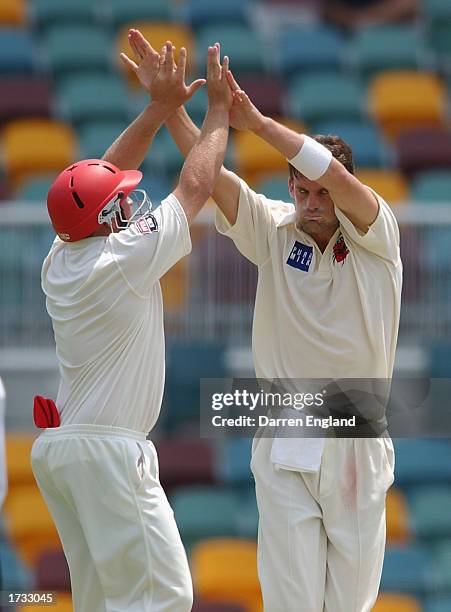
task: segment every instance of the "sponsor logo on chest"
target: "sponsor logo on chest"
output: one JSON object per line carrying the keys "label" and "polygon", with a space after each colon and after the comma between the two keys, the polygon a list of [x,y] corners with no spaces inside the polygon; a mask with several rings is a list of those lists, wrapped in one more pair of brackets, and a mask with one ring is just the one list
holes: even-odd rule
{"label": "sponsor logo on chest", "polygon": [[305,272],[308,272],[312,261],[313,255],[313,247],[302,243],[298,241],[295,241],[289,256],[286,263],[291,266]]}

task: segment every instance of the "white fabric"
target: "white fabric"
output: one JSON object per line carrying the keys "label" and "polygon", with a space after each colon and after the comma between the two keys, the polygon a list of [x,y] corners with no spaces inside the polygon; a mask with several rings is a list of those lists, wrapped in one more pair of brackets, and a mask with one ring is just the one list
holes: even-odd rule
{"label": "white fabric", "polygon": [[394,457],[392,441],[388,438],[327,439],[319,472],[314,473],[300,472],[275,469],[269,458],[272,440],[268,438],[255,438],[253,446],[251,468],[255,477],[258,508],[260,517],[258,540],[258,566],[265,612],[371,612],[377,597],[383,562],[386,535],[385,510],[386,491],[393,481]]}
{"label": "white fabric", "polygon": [[304,135],[304,142],[299,152],[292,158],[287,161],[310,180],[315,181],[319,179],[328,169],[332,159],[332,154],[330,150],[307,135]]}
{"label": "white fabric", "polygon": [[6,454],[5,439],[5,390],[1,377],[0,380],[0,511],[6,496],[8,487],[7,476]]}
{"label": "white fabric", "polygon": [[[312,237],[295,227],[295,210],[293,205],[271,200],[254,192],[242,181],[237,219],[233,228],[218,208],[216,222],[218,231],[233,239],[240,252],[258,267],[258,282],[253,327],[253,353],[256,376],[263,379],[351,378],[391,378],[393,369],[399,321],[402,275],[402,267],[399,251],[399,232],[395,217],[387,204],[376,194],[379,205],[378,215],[366,234],[362,235],[339,209],[335,211],[341,225],[322,254]],[[317,470],[320,464],[324,440],[307,443],[303,440],[275,438],[273,462],[296,469]],[[333,249],[342,236],[349,254],[343,261],[339,261]]]}
{"label": "white fabric", "polygon": [[192,605],[192,587],[187,559],[170,506],[159,482],[157,454],[153,445],[143,434],[120,428],[91,425],[69,425],[44,431],[34,443],[31,456],[33,472],[51,513],[59,533],[70,571],[74,612],[168,612],[190,612]]}
{"label": "white fabric", "polygon": [[57,238],[44,262],[42,272],[42,285],[47,298],[47,309],[52,319],[61,375],[61,382],[56,402],[61,414],[61,424],[89,423],[122,427],[147,433],[154,426],[159,414],[164,384],[164,349],[163,306],[159,278],[192,249],[188,224],[182,207],[172,193],[154,213],[154,218],[107,237],[92,237],[73,243],[66,243]]}

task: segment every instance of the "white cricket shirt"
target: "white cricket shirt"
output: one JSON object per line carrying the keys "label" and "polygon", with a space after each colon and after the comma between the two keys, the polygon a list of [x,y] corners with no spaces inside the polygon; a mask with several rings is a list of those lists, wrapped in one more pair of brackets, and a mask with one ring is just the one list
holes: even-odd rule
{"label": "white cricket shirt", "polygon": [[162,293],[158,279],[192,249],[187,220],[183,208],[172,193],[153,214],[118,233],[113,233],[106,237],[92,237],[72,243],[66,243],[57,238],[43,264],[42,273],[42,286],[45,294],[48,313],[52,319],[61,378],[56,404],[60,412],[62,424],[101,424],[127,428],[146,433],[154,426],[159,414],[164,387],[165,367],[165,354]]}
{"label": "white cricket shirt", "polygon": [[241,253],[258,267],[258,281],[253,324],[253,357],[257,377],[266,379],[343,378],[388,378],[392,376],[399,323],[402,277],[399,242],[399,232],[396,220],[389,206],[377,195],[379,210],[377,218],[364,235],[356,229],[343,212],[336,208],[339,227],[322,254],[313,238],[295,227],[295,209],[292,204],[271,200],[253,191],[242,180],[236,224],[232,226],[217,208],[216,224],[218,231],[232,239]]}

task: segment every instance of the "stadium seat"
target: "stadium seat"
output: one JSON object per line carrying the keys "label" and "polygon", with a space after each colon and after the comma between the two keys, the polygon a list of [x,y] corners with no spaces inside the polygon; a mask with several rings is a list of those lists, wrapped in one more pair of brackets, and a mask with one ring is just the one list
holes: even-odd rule
{"label": "stadium seat", "polygon": [[[73,77],[58,88],[58,110],[61,117],[65,120],[79,127],[85,123],[91,126],[96,121],[99,131],[102,129],[101,124],[121,123],[121,128],[116,134],[116,138],[126,126],[128,117],[127,90],[121,79],[111,75],[97,75],[90,74]],[[102,133],[100,141],[104,138],[106,134]]]}
{"label": "stadium seat", "polygon": [[369,86],[369,107],[374,118],[388,137],[395,138],[407,130],[441,125],[445,123],[447,115],[447,99],[445,87],[437,76],[430,73],[393,71],[381,74],[372,81]]}
{"label": "stadium seat", "polygon": [[256,183],[255,187],[255,191],[264,195],[270,199],[279,200],[286,202],[292,202],[292,199],[289,193],[288,186],[288,172],[273,173],[269,173],[261,176],[259,182]]}
{"label": "stadium seat", "polygon": [[[127,126],[127,121],[115,121],[103,122],[101,112],[100,102],[97,98],[96,107],[92,115],[93,121],[83,121],[78,131],[80,151],[80,157],[86,159],[97,159],[102,157],[106,151]],[[81,97],[73,97],[71,106],[75,115],[80,116],[80,113],[84,118],[89,117],[89,110],[87,102],[91,104],[93,100]],[[125,110],[122,102],[119,101],[119,91],[123,88],[119,84],[116,101],[111,104],[111,112],[113,116],[116,111],[117,116],[125,117]],[[76,91],[72,91],[76,96]],[[99,115],[95,120],[96,114]],[[115,88],[116,83],[112,86]],[[107,106],[109,105],[110,101],[108,101]]]}
{"label": "stadium seat", "polygon": [[215,480],[213,465],[213,455],[211,446],[204,440],[181,437],[176,437],[168,439],[159,439],[155,444],[158,455],[160,480],[166,492],[170,492],[174,487],[205,484],[213,484]]}
{"label": "stadium seat", "polygon": [[189,115],[194,122],[199,127],[201,126],[205,116],[208,106],[208,98],[207,87],[204,86],[197,91],[185,105],[185,107]]}
{"label": "stadium seat", "polygon": [[409,510],[412,529],[417,539],[426,540],[440,540],[447,537],[451,539],[451,513],[449,510],[451,507],[451,490],[449,484],[445,485],[432,487],[426,484],[422,487],[420,486],[414,489],[409,495]]}
{"label": "stadium seat", "polygon": [[252,101],[263,114],[268,116],[275,117],[282,115],[283,109],[283,96],[284,98],[283,86],[280,80],[274,75],[251,75],[242,75],[239,79],[239,85],[248,95]]}
{"label": "stadium seat", "polygon": [[319,73],[305,76],[301,75],[292,79],[289,87],[288,102],[290,114],[296,118],[304,121],[309,125],[323,121],[346,120],[346,119],[359,120],[364,118],[366,92],[357,79],[334,72]]}
{"label": "stadium seat", "polygon": [[27,563],[33,565],[41,552],[49,548],[61,548],[60,540],[51,516],[38,488],[34,485],[24,485],[10,490],[4,509],[8,531],[12,540],[16,545],[22,559]]}
{"label": "stadium seat", "polygon": [[451,591],[451,541],[445,539],[434,551],[434,559],[436,564],[438,579],[437,592],[450,595]]}
{"label": "stadium seat", "polygon": [[6,455],[8,479],[8,484],[10,489],[20,485],[34,484],[35,480],[31,467],[30,458],[31,449],[36,436],[25,433],[15,433],[9,432],[6,437]]}
{"label": "stadium seat", "polygon": [[150,172],[154,174],[159,172],[168,177],[174,177],[180,173],[184,162],[184,158],[180,152],[175,142],[167,129],[163,127],[156,133],[149,151],[143,163],[143,168],[144,172]]}
{"label": "stadium seat", "polygon": [[51,28],[42,39],[43,53],[48,66],[54,78],[60,81],[65,78],[71,82],[75,72],[91,71],[104,74],[112,69],[113,51],[112,40],[105,30],[100,26],[90,25],[64,25]]}
{"label": "stadium seat", "polygon": [[29,75],[33,73],[37,67],[36,64],[36,53],[31,34],[25,29],[0,28],[0,75],[3,77],[10,76]]}
{"label": "stadium seat", "polygon": [[256,74],[263,73],[266,69],[266,65],[264,59],[266,56],[264,44],[258,33],[250,27],[238,24],[224,25],[217,25],[204,27],[196,36],[196,54],[198,71],[203,75],[206,70],[206,65],[207,51],[208,47],[216,42],[220,42],[221,46],[221,55],[228,55],[231,59],[231,68],[235,76],[239,79],[240,76],[246,74]]}
{"label": "stadium seat", "polygon": [[429,129],[420,129],[410,130],[402,134],[398,139],[396,144],[398,161],[400,169],[409,176],[425,170],[444,170],[448,171],[451,166],[451,131],[440,128],[431,128]]}
{"label": "stadium seat", "polygon": [[267,174],[269,172],[284,171],[288,172],[288,167],[286,159],[279,151],[260,138],[254,133],[250,131],[237,131],[234,139],[237,173],[249,184],[255,184],[263,174]]}
{"label": "stadium seat", "polygon": [[40,205],[46,203],[48,191],[52,183],[56,177],[56,174],[42,174],[31,177],[24,181],[15,192],[14,199],[19,202],[31,203]]}
{"label": "stadium seat", "polygon": [[43,591],[57,591],[59,592],[70,591],[71,586],[70,581],[70,575],[68,565],[63,550],[53,550],[49,549],[41,552],[37,559],[35,572],[36,578],[36,588]]}
{"label": "stadium seat", "polygon": [[387,539],[388,543],[392,545],[407,543],[411,538],[411,529],[409,521],[409,516],[407,502],[406,498],[400,490],[392,487],[388,492],[386,499],[386,513]]}
{"label": "stadium seat", "polygon": [[349,53],[350,59],[361,75],[365,78],[372,76],[376,73],[387,70],[415,69],[424,65],[427,59],[427,52],[421,37],[411,25],[401,25],[391,24],[358,29],[351,43]]}
{"label": "stadium seat", "polygon": [[426,25],[428,41],[431,48],[437,53],[439,57],[449,61],[449,57],[451,53],[451,6],[448,0],[423,0],[422,7],[422,12]]}
{"label": "stadium seat", "polygon": [[77,24],[91,24],[98,14],[98,6],[90,0],[78,0],[75,2],[62,2],[59,0],[33,0],[30,3],[31,15],[33,20],[33,24],[41,33],[48,28],[56,26],[63,26]]}
{"label": "stadium seat", "polygon": [[422,612],[422,607],[420,601],[413,597],[408,595],[392,593],[381,593],[378,598],[375,606],[372,610],[372,612]]}
{"label": "stadium seat", "polygon": [[225,536],[237,536],[237,526],[236,515],[238,502],[235,494],[231,490],[210,486],[188,486],[175,489],[170,497],[176,520],[182,539],[186,547],[190,549],[194,544],[203,539]]}
{"label": "stadium seat", "polygon": [[7,78],[0,78],[0,90],[9,94],[0,97],[0,123],[21,117],[32,116],[37,117],[41,116],[48,117],[52,114],[52,95],[50,82],[46,79],[33,77],[25,79],[16,77]]}
{"label": "stadium seat", "polygon": [[108,0],[106,8],[112,27],[116,29],[126,24],[145,21],[152,22],[171,22],[174,17],[171,3],[164,0],[153,0],[150,2],[147,0]]}
{"label": "stadium seat", "polygon": [[0,565],[2,573],[1,579],[2,591],[8,590],[13,592],[27,590],[33,588],[34,578],[31,571],[19,560],[14,543],[10,541],[5,528],[3,516],[0,516]]}
{"label": "stadium seat", "polygon": [[233,438],[225,440],[223,448],[218,452],[216,460],[216,473],[219,481],[231,486],[249,488],[253,481],[253,478],[250,469],[251,452],[252,442],[252,438]]}
{"label": "stadium seat", "polygon": [[180,311],[185,308],[188,297],[188,292],[189,280],[186,260],[182,259],[175,264],[160,280],[163,297],[164,306],[166,312]]}
{"label": "stadium seat", "polygon": [[143,179],[136,188],[145,190],[155,207],[159,205],[163,199],[169,195],[174,188],[174,184],[163,175],[144,171]]}
{"label": "stadium seat", "polygon": [[378,168],[392,166],[392,155],[389,147],[375,125],[369,122],[336,121],[334,122],[323,122],[314,125],[314,133],[327,135],[332,134],[338,135],[351,146],[354,160],[357,170],[364,168]]}
{"label": "stadium seat", "polygon": [[25,26],[27,14],[27,5],[25,0],[2,0],[0,7],[0,27],[8,26],[19,27]]}
{"label": "stadium seat", "polygon": [[357,177],[361,182],[375,190],[390,205],[395,205],[401,202],[405,202],[409,197],[409,184],[403,175],[398,170],[366,169],[357,172]]}
{"label": "stadium seat", "polygon": [[412,546],[407,548],[393,548],[389,547],[386,549],[383,569],[380,588],[382,592],[386,591],[404,593],[408,593],[420,597],[433,591],[437,583],[437,579],[434,570],[434,566],[432,558],[425,549],[418,546]]}
{"label": "stadium seat", "polygon": [[11,192],[10,187],[8,181],[6,177],[0,175],[0,201],[10,200]]}
{"label": "stadium seat", "polygon": [[253,4],[253,0],[229,0],[226,2],[220,2],[214,3],[209,0],[187,0],[184,7],[186,18],[195,32],[206,26],[215,25],[234,24],[245,25],[248,23],[249,13]]}
{"label": "stadium seat", "polygon": [[278,71],[283,74],[286,79],[298,74],[305,74],[322,70],[339,70],[344,59],[345,43],[344,35],[337,30],[330,27],[319,26],[315,27],[286,29],[281,32],[279,39],[276,44],[275,53]]}
{"label": "stadium seat", "polygon": [[442,596],[431,597],[426,600],[423,610],[423,612],[449,612],[451,609],[451,596],[442,595]]}
{"label": "stadium seat", "polygon": [[201,597],[213,601],[224,600],[243,605],[248,609],[255,610],[261,599],[260,588],[257,573],[256,545],[254,541],[234,539],[219,539],[202,542],[196,545],[193,550],[190,558],[195,592]]}
{"label": "stadium seat", "polygon": [[77,156],[77,147],[76,136],[71,127],[63,123],[42,119],[21,119],[7,123],[3,131],[3,143],[5,167],[13,185],[17,185],[23,179],[38,172],[46,172],[59,171],[70,164]]}
{"label": "stadium seat", "polygon": [[[138,22],[131,22],[120,29],[116,37],[117,55],[122,52],[133,57],[133,54],[128,43],[128,32],[130,27],[139,29],[157,52],[159,53],[168,39],[176,46],[175,60],[178,61],[178,54],[182,46],[187,49],[187,75],[195,70],[195,49],[193,36],[189,28],[181,24],[159,23],[140,21]],[[138,82],[134,74],[129,69],[125,73],[130,84],[137,86]],[[203,51],[206,55],[207,48]],[[124,67],[120,64],[122,69]]]}
{"label": "stadium seat", "polygon": [[412,182],[412,200],[426,203],[447,203],[451,204],[451,171],[434,171],[432,170],[416,174]]}
{"label": "stadium seat", "polygon": [[395,454],[396,458],[395,473],[395,481],[399,487],[410,487],[419,485],[425,482],[429,484],[451,483],[451,447],[442,440],[412,439],[395,439]]}

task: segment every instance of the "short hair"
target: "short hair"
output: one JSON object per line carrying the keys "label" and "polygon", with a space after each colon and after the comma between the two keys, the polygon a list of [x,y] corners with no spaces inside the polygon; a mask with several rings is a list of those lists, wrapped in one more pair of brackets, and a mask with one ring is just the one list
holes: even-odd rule
{"label": "short hair", "polygon": [[[317,135],[312,138],[327,148],[332,154],[351,174],[355,174],[355,170],[352,151],[350,146],[342,139],[336,135]],[[289,163],[289,178],[302,177],[302,173]]]}

